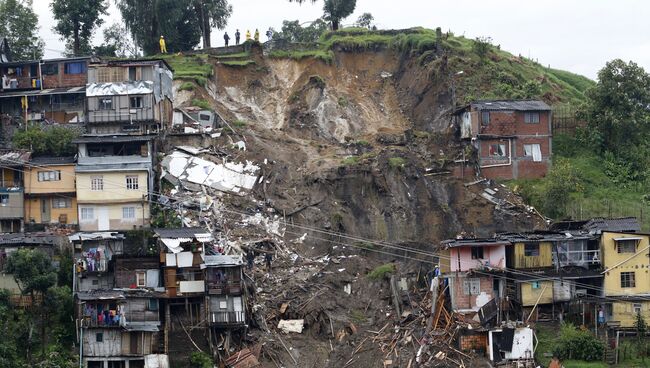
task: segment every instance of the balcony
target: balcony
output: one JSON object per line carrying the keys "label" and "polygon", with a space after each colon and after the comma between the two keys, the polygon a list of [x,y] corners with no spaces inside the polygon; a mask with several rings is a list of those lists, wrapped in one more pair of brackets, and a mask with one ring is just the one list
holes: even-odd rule
{"label": "balcony", "polygon": [[238,295],[242,293],[242,285],[241,281],[220,282],[216,281],[209,281],[205,283],[207,284],[208,294],[213,295]]}
{"label": "balcony", "polygon": [[130,324],[136,324],[146,322],[160,322],[160,319],[157,313],[151,312],[140,311],[138,312],[126,312],[118,316],[109,316],[108,319],[104,315],[100,318],[98,314],[84,315],[82,322],[83,327],[88,328],[121,328],[125,327],[127,322]]}
{"label": "balcony", "polygon": [[209,313],[210,323],[214,325],[228,326],[243,325],[245,324],[245,312],[241,311],[229,311],[225,312],[213,312]]}
{"label": "balcony", "polygon": [[559,249],[557,257],[557,264],[560,268],[570,266],[582,267],[587,269],[600,267],[601,261],[600,250],[566,250],[560,251]]}

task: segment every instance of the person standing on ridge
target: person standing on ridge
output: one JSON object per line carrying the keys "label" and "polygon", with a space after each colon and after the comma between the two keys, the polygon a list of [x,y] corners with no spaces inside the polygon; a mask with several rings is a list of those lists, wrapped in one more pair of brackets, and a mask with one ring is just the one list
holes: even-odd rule
{"label": "person standing on ridge", "polygon": [[249,30],[247,30],[246,33],[246,41],[250,41],[251,39],[251,35]]}
{"label": "person standing on ridge", "polygon": [[225,32],[223,38],[224,36],[225,46],[226,47],[230,46],[229,45],[229,42],[230,38],[227,32]]}
{"label": "person standing on ridge", "polygon": [[164,36],[161,35],[159,40],[160,50],[161,54],[165,54],[167,53],[166,44],[164,37]]}
{"label": "person standing on ridge", "polygon": [[268,39],[268,41],[271,41],[273,36],[273,30],[270,28],[269,28],[266,33],[266,35]]}
{"label": "person standing on ridge", "polygon": [[254,40],[257,42],[259,42],[260,35],[258,29],[256,29],[255,32],[254,36]]}
{"label": "person standing on ridge", "polygon": [[237,45],[241,44],[240,43],[240,37],[241,35],[239,29],[237,29],[235,35],[236,46]]}

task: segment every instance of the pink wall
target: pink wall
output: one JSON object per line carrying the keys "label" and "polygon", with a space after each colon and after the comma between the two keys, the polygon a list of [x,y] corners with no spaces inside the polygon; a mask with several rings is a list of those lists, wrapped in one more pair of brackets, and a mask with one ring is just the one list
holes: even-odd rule
{"label": "pink wall", "polygon": [[[471,254],[471,247],[450,248],[450,266],[452,273],[457,271],[461,272],[479,268],[487,263],[494,268],[504,269],[506,265],[505,260],[506,254],[505,253],[505,245],[497,245],[493,246],[483,246],[483,260],[472,259]],[[460,256],[460,269],[459,266],[459,254]]]}

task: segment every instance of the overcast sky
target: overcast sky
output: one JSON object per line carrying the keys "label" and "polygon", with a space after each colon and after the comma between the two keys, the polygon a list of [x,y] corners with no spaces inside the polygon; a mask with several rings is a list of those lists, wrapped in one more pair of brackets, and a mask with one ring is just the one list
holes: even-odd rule
{"label": "overcast sky", "polygon": [[[363,12],[373,13],[378,27],[387,29],[420,26],[431,28],[439,27],[467,37],[489,36],[505,50],[537,59],[542,64],[571,71],[595,79],[598,71],[608,61],[615,58],[635,61],[650,72],[650,1],[644,0],[399,0],[357,0],[356,12],[343,23],[352,23]],[[300,5],[283,0],[231,0],[234,10],[227,29],[232,34],[237,27],[241,30],[259,28],[261,33],[270,26],[280,30],[283,19],[305,22],[315,19],[322,14],[322,1]],[[34,0],[34,7],[40,19],[40,33],[46,44],[45,57],[60,57],[65,44],[51,31],[54,24],[49,8],[50,0]],[[119,13],[113,4],[114,0],[107,0],[111,3],[110,14],[105,21],[107,25],[120,20]],[[215,31],[212,36],[213,45],[223,45],[222,31]],[[96,44],[101,43],[101,31],[96,34]]]}

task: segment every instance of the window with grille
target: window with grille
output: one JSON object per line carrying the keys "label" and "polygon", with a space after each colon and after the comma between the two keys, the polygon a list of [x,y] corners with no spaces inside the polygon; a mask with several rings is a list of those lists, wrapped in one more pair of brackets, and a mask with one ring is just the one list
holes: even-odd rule
{"label": "window with grille", "polygon": [[135,219],[135,207],[123,207],[123,219]]}
{"label": "window with grille", "polygon": [[101,176],[93,176],[95,177],[91,177],[91,190],[94,191],[100,191],[104,190],[104,186],[103,177]]}
{"label": "window with grille", "polygon": [[484,257],[484,251],[483,247],[475,247],[471,248],[471,255],[472,259],[483,259]]}
{"label": "window with grille", "polygon": [[137,190],[139,189],[138,176],[126,176],[126,188],[129,190]]}
{"label": "window with grille", "polygon": [[476,295],[480,294],[480,279],[476,278],[468,278],[463,281],[463,291],[465,295]]}
{"label": "window with grille", "polygon": [[635,272],[623,272],[620,274],[621,282],[621,287],[624,288],[634,288],[635,286]]}
{"label": "window with grille", "polygon": [[641,313],[642,309],[642,304],[639,303],[635,303],[634,302],[633,307],[634,314],[638,314]]}
{"label": "window with grille", "polygon": [[526,112],[524,117],[525,123],[532,124],[536,124],[540,122],[540,116],[539,112]]}
{"label": "window with grille", "polygon": [[81,214],[81,220],[94,220],[94,208],[84,207],[80,209],[82,210],[81,211],[80,216]]}
{"label": "window with grille", "polygon": [[113,99],[111,98],[101,98],[99,101],[99,110],[113,110]]}
{"label": "window with grille", "polygon": [[490,156],[499,157],[507,157],[506,146],[505,144],[493,144],[491,145],[490,146],[489,154]]}
{"label": "window with grille", "polygon": [[483,125],[488,125],[490,122],[490,113],[489,111],[485,111],[481,113],[481,121]]}
{"label": "window with grille", "polygon": [[65,198],[61,197],[59,198],[53,198],[52,201],[52,208],[70,208],[71,206],[71,199],[69,198]]}
{"label": "window with grille", "polygon": [[143,108],[143,97],[137,96],[139,97],[131,97],[130,100],[130,108],[135,109]]}
{"label": "window with grille", "polygon": [[103,332],[98,332],[100,333],[96,333],[96,342],[103,342]]}
{"label": "window with grille", "polygon": [[540,289],[541,286],[539,281],[534,281],[532,282],[531,283],[531,288],[534,289]]}
{"label": "window with grille", "polygon": [[539,248],[539,244],[525,244],[524,247],[524,255],[528,257],[531,256],[539,256],[540,253]]}
{"label": "window with grille", "polygon": [[60,181],[60,177],[61,175],[60,171],[56,170],[58,171],[39,171],[38,174],[38,181]]}
{"label": "window with grille", "polygon": [[146,273],[144,272],[136,272],[136,283],[137,287],[145,287],[146,285]]}
{"label": "window with grille", "polygon": [[5,206],[9,204],[9,195],[7,194],[1,194],[0,197],[0,205]]}
{"label": "window with grille", "polygon": [[632,239],[628,240],[620,240],[616,241],[617,248],[617,252],[620,253],[635,253],[636,249],[637,241],[638,240]]}

